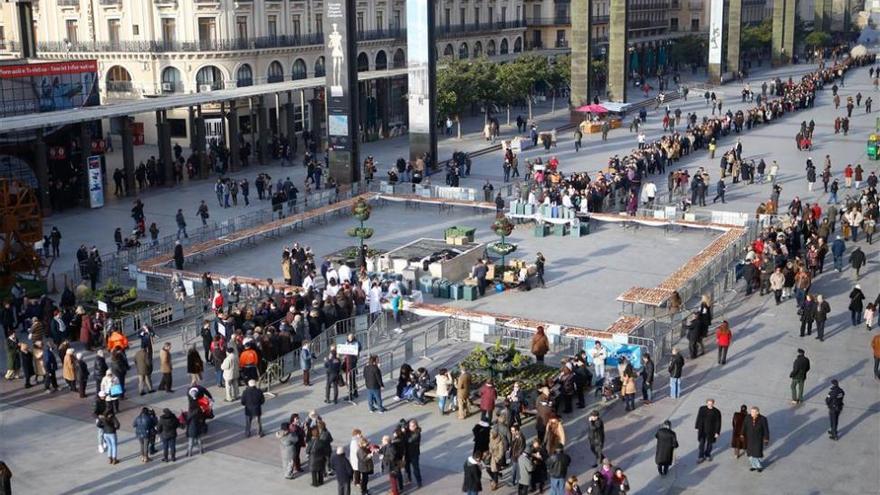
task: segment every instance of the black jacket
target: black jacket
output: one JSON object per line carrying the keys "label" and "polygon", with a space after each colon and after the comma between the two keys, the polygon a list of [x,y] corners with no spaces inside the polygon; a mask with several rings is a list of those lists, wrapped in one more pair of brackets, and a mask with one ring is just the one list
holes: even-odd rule
{"label": "black jacket", "polygon": [[463,468],[464,476],[462,488],[462,492],[476,492],[478,493],[482,491],[481,478],[482,472],[480,463],[472,458],[469,458],[465,463]]}
{"label": "black jacket", "polygon": [[684,364],[684,357],[680,354],[676,354],[672,359],[669,365],[668,370],[672,378],[681,378],[683,368]]}
{"label": "black jacket", "polygon": [[364,367],[363,372],[364,380],[366,388],[372,390],[380,390],[384,385],[382,378],[381,370],[379,369],[378,365],[369,364]]}
{"label": "black jacket", "polygon": [[674,450],[679,446],[675,432],[668,428],[660,428],[655,435],[657,441],[655,459],[655,463],[659,465],[670,465],[673,463],[674,455]]}
{"label": "black jacket", "polygon": [[839,411],[843,409],[844,405],[843,398],[844,400],[845,392],[839,386],[833,385],[832,386],[825,400],[826,404],[830,410],[835,411]]}
{"label": "black jacket", "polygon": [[262,410],[262,405],[264,404],[265,400],[263,392],[257,387],[247,387],[243,392],[241,396],[241,403],[244,407],[246,416],[253,417],[257,417],[261,416]]}
{"label": "black jacket", "polygon": [[160,435],[160,438],[164,440],[169,440],[177,437],[177,431],[180,426],[178,419],[171,411],[166,409],[160,417],[159,416],[157,430]]}
{"label": "black jacket", "polygon": [[588,421],[588,425],[589,429],[588,434],[588,440],[590,444],[594,446],[600,446],[604,445],[605,436],[604,427],[604,423],[601,418],[598,418],[594,421]]}
{"label": "black jacket", "polygon": [[405,440],[405,454],[408,459],[417,459],[420,455],[420,451],[421,431],[419,428],[416,432],[410,431]]}
{"label": "black jacket", "polygon": [[571,462],[571,459],[569,455],[563,452],[559,452],[551,455],[547,461],[546,465],[549,477],[552,478],[558,478],[567,479],[568,469]]}
{"label": "black jacket", "polygon": [[700,407],[695,423],[695,427],[698,432],[698,438],[714,438],[714,436],[720,434],[722,418],[721,417],[721,413],[716,407],[711,409],[705,405]]}
{"label": "black jacket", "polygon": [[349,460],[344,454],[334,454],[331,459],[330,463],[335,473],[338,484],[343,485],[350,484],[353,478],[353,469]]}
{"label": "black jacket", "polygon": [[641,371],[641,375],[647,384],[652,384],[654,380],[655,366],[653,360],[649,359],[644,365]]}
{"label": "black jacket", "polygon": [[805,380],[807,373],[810,369],[810,360],[803,355],[799,355],[794,359],[792,371],[790,374],[790,378],[794,379]]}

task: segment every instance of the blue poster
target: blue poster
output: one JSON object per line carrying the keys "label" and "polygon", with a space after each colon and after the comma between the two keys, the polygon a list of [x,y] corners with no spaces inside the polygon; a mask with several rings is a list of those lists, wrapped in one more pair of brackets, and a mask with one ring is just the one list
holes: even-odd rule
{"label": "blue poster", "polygon": [[[600,340],[601,344],[605,347],[607,356],[605,362],[606,366],[617,366],[619,361],[618,356],[625,356],[634,369],[641,369],[642,347],[637,345],[622,344],[606,340]],[[592,365],[592,359],[591,352],[595,346],[596,339],[585,341],[584,348],[587,354],[588,363]]]}

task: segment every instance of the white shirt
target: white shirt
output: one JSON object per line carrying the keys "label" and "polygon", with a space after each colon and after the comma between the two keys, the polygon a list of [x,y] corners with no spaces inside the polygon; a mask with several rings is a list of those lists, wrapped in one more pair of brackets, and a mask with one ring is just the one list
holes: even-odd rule
{"label": "white shirt", "polygon": [[338,269],[338,274],[340,278],[337,280],[341,283],[345,281],[350,281],[352,272],[350,267],[346,264],[342,264]]}
{"label": "white shirt", "polygon": [[369,297],[370,313],[374,313],[381,312],[382,309],[381,304],[381,289],[377,286],[373,287],[369,290]]}

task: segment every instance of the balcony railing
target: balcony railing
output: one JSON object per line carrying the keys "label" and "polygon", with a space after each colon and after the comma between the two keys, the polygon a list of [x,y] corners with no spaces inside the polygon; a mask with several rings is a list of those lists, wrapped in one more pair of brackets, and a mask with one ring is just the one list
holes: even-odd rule
{"label": "balcony railing", "polygon": [[133,83],[130,81],[108,81],[106,84],[106,91],[109,93],[131,93],[133,90]]}
{"label": "balcony railing", "polygon": [[610,19],[610,15],[599,15],[597,16],[593,16],[592,20],[593,24],[608,24]]}
{"label": "balcony railing", "polygon": [[668,10],[671,3],[667,0],[635,0],[634,2],[630,3],[629,8],[633,11],[656,10]]}
{"label": "balcony railing", "polygon": [[406,36],[406,30],[398,28],[389,28],[387,29],[378,29],[374,30],[358,31],[357,36],[357,41],[368,41],[389,39],[398,40],[405,40]]}
{"label": "balcony railing", "polygon": [[[307,34],[309,35],[293,36],[289,35],[269,37],[261,37],[245,39],[231,39],[188,41],[85,41],[70,43],[69,52],[149,52],[156,53],[179,52],[198,52],[229,51],[320,45],[324,42],[322,34]],[[64,53],[69,50],[64,42],[38,42],[37,47],[39,52],[57,52]]]}
{"label": "balcony railing", "polygon": [[562,39],[564,40],[556,40],[555,45],[556,48],[569,48],[569,42],[570,41]]}
{"label": "balcony railing", "polygon": [[121,4],[123,0],[101,0],[99,1],[100,5],[109,6],[116,6]]}
{"label": "balcony railing", "polygon": [[80,4],[80,0],[57,0],[57,5],[60,6],[73,6],[78,7]]}
{"label": "balcony railing", "polygon": [[454,37],[461,34],[476,33],[494,32],[506,29],[524,28],[527,23],[523,20],[516,20],[514,21],[505,21],[478,23],[450,25],[443,25],[437,26],[436,32],[438,38],[447,38]]}
{"label": "balcony railing", "polygon": [[570,15],[559,15],[552,17],[533,17],[527,18],[527,24],[530,26],[546,26],[567,25],[571,25],[571,19]]}

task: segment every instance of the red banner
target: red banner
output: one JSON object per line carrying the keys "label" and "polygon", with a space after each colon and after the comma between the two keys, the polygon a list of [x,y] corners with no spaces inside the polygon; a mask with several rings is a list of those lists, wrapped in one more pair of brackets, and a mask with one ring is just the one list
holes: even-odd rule
{"label": "red banner", "polygon": [[85,72],[97,72],[97,60],[81,60],[79,61],[70,61],[43,63],[12,65],[8,65],[0,66],[0,79],[9,79],[25,77],[33,77],[66,74],[73,74]]}

